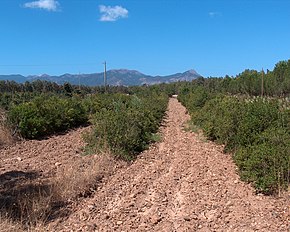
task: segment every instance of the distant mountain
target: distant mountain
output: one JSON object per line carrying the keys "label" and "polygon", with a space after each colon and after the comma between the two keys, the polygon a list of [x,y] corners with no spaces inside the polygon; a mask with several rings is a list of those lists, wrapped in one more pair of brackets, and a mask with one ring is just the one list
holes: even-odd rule
{"label": "distant mountain", "polygon": [[[200,76],[194,69],[190,70],[183,73],[177,73],[172,75],[164,76],[154,76],[146,75],[137,71],[133,70],[121,69],[116,69],[107,71],[107,84],[115,86],[121,85],[126,86],[140,85],[147,84],[149,85],[163,83],[168,83],[182,81],[190,81]],[[64,74],[60,76],[51,76],[46,74],[38,76],[34,75],[28,76],[27,77],[20,75],[0,75],[0,80],[13,80],[20,83],[27,81],[31,82],[37,80],[49,81],[54,82],[58,84],[63,84],[66,82],[76,85],[78,84],[91,86],[102,85],[104,84],[104,73],[95,73],[91,74]]]}
{"label": "distant mountain", "polygon": [[12,81],[12,80],[16,82],[21,83],[25,82],[27,78],[25,76],[19,75],[15,75],[11,74],[13,75],[0,75],[0,80],[8,80]]}

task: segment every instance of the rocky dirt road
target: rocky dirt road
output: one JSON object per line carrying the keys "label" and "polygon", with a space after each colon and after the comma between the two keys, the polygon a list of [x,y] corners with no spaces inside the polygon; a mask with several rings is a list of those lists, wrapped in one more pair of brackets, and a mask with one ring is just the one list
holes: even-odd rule
{"label": "rocky dirt road", "polygon": [[162,140],[143,153],[131,165],[121,168],[99,187],[95,195],[91,198],[86,199],[74,209],[73,213],[67,218],[51,224],[53,231],[186,231],[290,231],[289,222],[289,195],[279,199],[261,195],[256,195],[251,187],[240,180],[231,156],[222,152],[223,148],[213,143],[202,141],[197,134],[184,131],[183,126],[189,118],[184,107],[174,99],[170,99],[167,117],[161,131],[163,135]]}

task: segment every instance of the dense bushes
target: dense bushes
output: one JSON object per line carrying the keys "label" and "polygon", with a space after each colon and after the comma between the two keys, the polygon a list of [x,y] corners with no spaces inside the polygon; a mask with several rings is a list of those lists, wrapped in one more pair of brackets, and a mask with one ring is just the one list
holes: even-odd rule
{"label": "dense bushes", "polygon": [[94,151],[108,149],[116,156],[129,160],[133,158],[138,153],[146,148],[148,144],[152,141],[167,107],[168,95],[164,93],[158,93],[158,89],[155,90],[149,87],[144,88],[140,87],[135,90],[135,94],[131,95],[121,94],[91,94],[84,96],[78,96],[61,97],[56,95],[50,96],[42,96],[36,97],[30,101],[11,105],[8,115],[10,124],[15,127],[22,137],[32,139],[38,138],[75,127],[90,122],[93,124],[93,132],[85,137],[88,143],[87,149]]}
{"label": "dense bushes", "polygon": [[136,154],[145,149],[148,144],[152,139],[152,134],[156,133],[167,106],[168,97],[163,94],[156,94],[152,93],[150,97],[137,95],[130,96],[118,94],[112,95],[106,95],[106,99],[103,99],[100,110],[95,112],[93,116],[93,132],[89,135],[85,137],[88,143],[88,149],[108,149],[115,155],[124,159],[129,160],[133,158]]}
{"label": "dense bushes", "polygon": [[183,88],[178,96],[178,99],[190,112],[194,112],[196,110],[198,110],[203,107],[207,100],[211,99],[213,96],[213,94],[212,94],[204,88],[200,86],[193,86],[190,88]]}
{"label": "dense bushes", "polygon": [[[285,102],[283,104],[277,100],[264,98],[248,98],[234,97],[219,95],[209,98],[206,94],[202,101],[200,98],[202,90],[196,92],[192,91],[186,96],[180,96],[180,98],[187,106],[192,116],[192,121],[203,129],[207,137],[212,140],[225,144],[225,151],[234,151],[234,159],[239,168],[242,179],[252,182],[258,191],[266,193],[273,193],[287,187],[290,177],[290,130],[289,103]],[[204,99],[205,103],[203,107],[197,107]]]}
{"label": "dense bushes", "polygon": [[[290,60],[277,63],[273,71],[261,72],[254,70],[246,70],[235,77],[226,76],[223,78],[199,78],[189,83],[180,83],[179,94],[178,98],[191,114],[192,118],[192,122],[202,127],[207,137],[212,140],[225,144],[225,150],[234,152],[234,159],[240,170],[241,177],[245,180],[252,182],[259,191],[267,193],[273,193],[281,190],[289,185],[290,165],[290,147],[289,143],[290,129],[290,106],[289,102]],[[262,98],[258,95],[267,96]]]}
{"label": "dense bushes", "polygon": [[256,137],[258,138],[251,145],[242,147],[238,149],[234,156],[236,162],[240,169],[242,179],[253,182],[256,188],[260,191],[268,193],[279,192],[289,184],[290,166],[290,137],[289,132],[281,128],[270,127]]}
{"label": "dense bushes", "polygon": [[29,102],[17,105],[12,106],[9,112],[9,119],[12,125],[16,126],[20,134],[25,138],[38,138],[42,136],[49,135],[56,132],[63,131],[70,128],[80,125],[88,121],[88,116],[86,112],[84,107],[79,99],[75,98],[60,98],[53,96],[48,98],[42,97],[38,97]]}

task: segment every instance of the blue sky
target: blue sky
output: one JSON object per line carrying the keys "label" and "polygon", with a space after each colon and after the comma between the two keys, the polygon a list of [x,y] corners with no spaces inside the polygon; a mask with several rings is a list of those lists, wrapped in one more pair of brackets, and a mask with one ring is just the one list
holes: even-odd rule
{"label": "blue sky", "polygon": [[58,75],[66,73],[91,73],[104,71],[102,61],[107,60],[108,69],[133,69],[151,75],[166,75],[193,69],[205,77],[212,76],[236,75],[246,69],[272,69],[278,61],[290,59],[290,0],[118,0],[0,0],[0,74],[38,75],[43,74]]}

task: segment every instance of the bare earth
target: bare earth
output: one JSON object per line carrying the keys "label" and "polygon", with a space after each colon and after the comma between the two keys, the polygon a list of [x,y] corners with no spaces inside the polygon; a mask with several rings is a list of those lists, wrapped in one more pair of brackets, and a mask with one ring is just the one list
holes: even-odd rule
{"label": "bare earth", "polygon": [[[210,142],[202,141],[197,134],[184,131],[184,124],[189,118],[184,107],[174,99],[170,99],[165,125],[161,129],[162,141],[151,146],[149,150],[144,152],[130,165],[123,165],[111,176],[101,184],[94,195],[79,202],[68,217],[60,219],[48,225],[49,231],[174,231],[290,231],[290,201],[288,192],[282,198],[277,198],[255,194],[254,189],[240,180],[235,166],[230,155],[222,153],[223,147]],[[41,170],[45,173],[53,172],[57,167],[56,162],[61,162],[63,166],[77,158],[83,144],[78,130],[65,135],[56,136],[46,141],[28,141],[0,151],[1,159],[0,174],[12,170]]]}
{"label": "bare earth", "polygon": [[45,140],[29,140],[18,143],[16,145],[7,147],[0,150],[0,174],[10,171],[34,171],[39,172],[43,176],[50,176],[55,173],[59,166],[68,164],[78,159],[81,152],[81,148],[84,146],[84,142],[82,141],[81,134],[86,128],[79,128],[79,129],[70,131],[66,134],[62,135],[56,135],[49,138]]}

